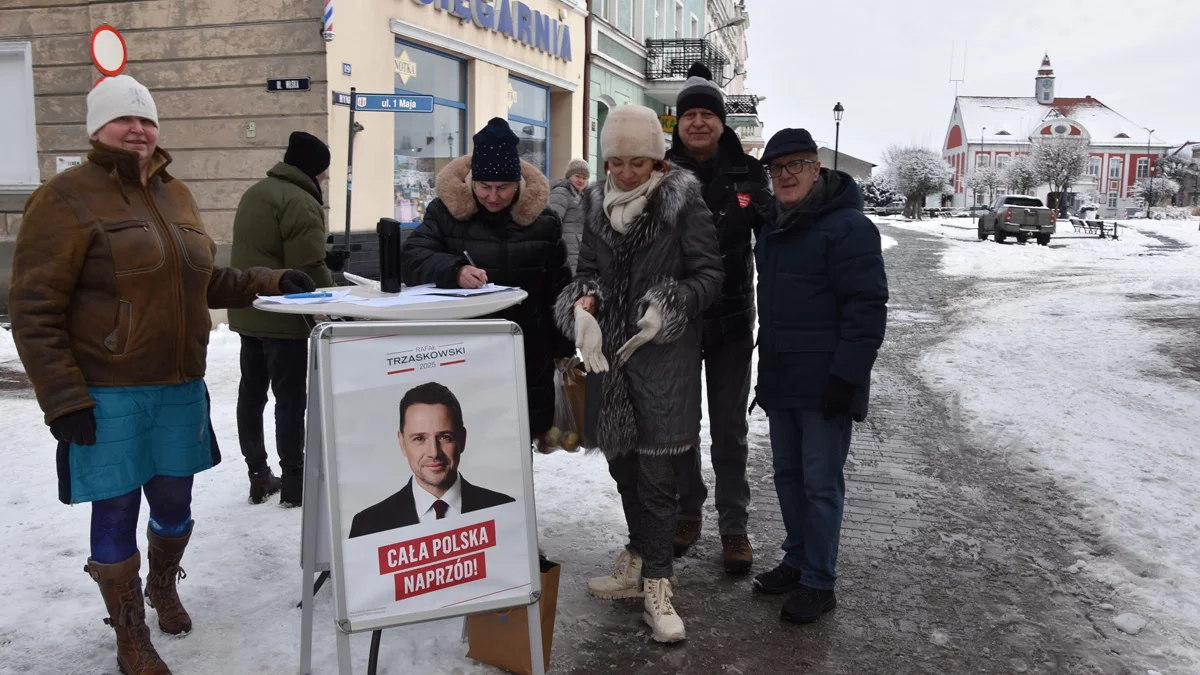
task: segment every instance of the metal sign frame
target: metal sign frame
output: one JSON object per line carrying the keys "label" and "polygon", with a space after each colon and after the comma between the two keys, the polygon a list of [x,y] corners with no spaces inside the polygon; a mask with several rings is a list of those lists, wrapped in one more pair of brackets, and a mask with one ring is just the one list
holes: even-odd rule
{"label": "metal sign frame", "polygon": [[[353,621],[347,615],[341,542],[343,538],[337,476],[330,348],[334,338],[356,338],[433,335],[509,335],[512,339],[514,376],[513,393],[517,400],[518,439],[529,439],[529,417],[522,331],[515,323],[501,320],[459,320],[455,321],[346,322],[326,323],[317,326],[310,337],[309,419],[305,469],[305,493],[302,543],[303,601],[300,674],[310,673],[313,614],[313,576],[323,564],[318,558],[321,540],[327,537],[332,557],[329,567],[332,574],[339,674],[352,674],[349,638],[351,634],[524,606],[528,606],[530,645],[534,674],[544,674],[540,613],[541,577],[533,483],[533,454],[523,448],[520,454],[529,566],[530,593],[527,598],[504,599],[458,607],[444,608],[397,617]],[[328,518],[322,521],[320,507],[328,506]]]}

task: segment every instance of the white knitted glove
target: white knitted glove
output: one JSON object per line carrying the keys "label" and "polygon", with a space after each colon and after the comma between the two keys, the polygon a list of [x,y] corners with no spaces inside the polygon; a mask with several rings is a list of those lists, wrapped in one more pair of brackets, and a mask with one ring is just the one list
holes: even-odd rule
{"label": "white knitted glove", "polygon": [[603,339],[601,329],[595,318],[580,306],[576,306],[574,310],[576,333],[576,346],[581,352],[583,364],[588,372],[605,372],[609,370],[609,365],[603,353]]}
{"label": "white knitted glove", "polygon": [[617,352],[616,361],[618,366],[624,364],[640,346],[653,340],[658,334],[662,327],[662,316],[658,309],[652,304],[647,306],[646,310],[638,322],[639,332],[625,343]]}

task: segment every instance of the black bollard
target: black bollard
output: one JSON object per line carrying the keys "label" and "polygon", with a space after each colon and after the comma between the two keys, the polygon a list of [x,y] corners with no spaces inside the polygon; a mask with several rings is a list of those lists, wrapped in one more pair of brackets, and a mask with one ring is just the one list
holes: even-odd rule
{"label": "black bollard", "polygon": [[379,245],[379,262],[381,291],[388,293],[396,293],[400,291],[401,283],[400,258],[401,245],[400,222],[390,218],[381,218],[377,224],[377,233]]}

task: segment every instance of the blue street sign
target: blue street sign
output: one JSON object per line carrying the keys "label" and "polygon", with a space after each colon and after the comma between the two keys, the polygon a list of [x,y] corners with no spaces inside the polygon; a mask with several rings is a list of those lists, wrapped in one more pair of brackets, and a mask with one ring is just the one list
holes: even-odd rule
{"label": "blue street sign", "polygon": [[308,91],[310,88],[310,78],[303,77],[301,78],[268,78],[267,83],[267,91],[272,92],[295,91]]}
{"label": "blue street sign", "polygon": [[433,113],[433,96],[409,95],[365,94],[355,94],[354,109],[358,111],[371,111],[401,113],[407,112],[424,113]]}

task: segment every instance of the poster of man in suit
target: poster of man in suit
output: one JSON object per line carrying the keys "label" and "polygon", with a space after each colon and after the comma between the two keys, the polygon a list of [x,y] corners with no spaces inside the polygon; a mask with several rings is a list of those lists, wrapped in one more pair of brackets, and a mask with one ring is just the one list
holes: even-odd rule
{"label": "poster of man in suit", "polygon": [[511,496],[471,484],[458,471],[461,456],[466,448],[467,434],[460,402],[448,388],[438,382],[429,382],[410,389],[400,401],[398,443],[413,475],[401,490],[360,512],[353,519],[349,537],[356,537],[473,512],[515,501]]}
{"label": "poster of man in suit", "polygon": [[329,348],[331,395],[325,398],[326,425],[332,417],[332,439],[326,429],[330,474],[331,525],[338,562],[347,616],[352,621],[394,620],[398,624],[443,612],[470,613],[471,606],[511,599],[513,606],[527,603],[537,575],[536,542],[531,518],[532,484],[528,422],[521,408],[525,399],[519,340],[509,332],[455,335],[386,335],[381,337],[332,339]]}

